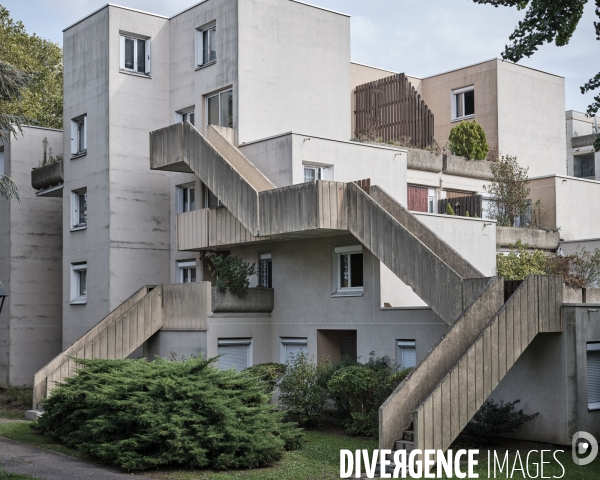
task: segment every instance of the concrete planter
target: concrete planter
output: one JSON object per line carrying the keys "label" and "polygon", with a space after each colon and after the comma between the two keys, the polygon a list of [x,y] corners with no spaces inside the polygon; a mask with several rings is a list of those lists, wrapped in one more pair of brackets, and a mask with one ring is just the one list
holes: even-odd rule
{"label": "concrete planter", "polygon": [[445,155],[443,163],[443,173],[450,175],[460,176],[488,180],[492,179],[492,174],[489,161],[483,160],[471,160],[461,157],[450,155]]}
{"label": "concrete planter", "polygon": [[219,291],[216,286],[211,289],[212,303],[212,313],[271,313],[274,307],[274,289],[258,287],[248,289],[247,295],[243,297],[236,296],[228,290],[224,292]]}
{"label": "concrete planter", "polygon": [[544,230],[540,230],[525,228],[503,227],[497,227],[496,231],[497,237],[497,244],[501,247],[508,247],[515,244],[519,240],[523,243],[527,243],[532,248],[542,250],[554,251],[558,249],[560,238],[559,232],[548,232]]}
{"label": "concrete planter", "polygon": [[441,154],[437,154],[424,150],[407,148],[408,154],[408,168],[414,170],[427,171],[437,173],[442,171],[443,167],[443,158]]}
{"label": "concrete planter", "polygon": [[63,161],[53,163],[32,170],[31,175],[31,184],[34,189],[38,190],[42,190],[65,183],[64,182]]}

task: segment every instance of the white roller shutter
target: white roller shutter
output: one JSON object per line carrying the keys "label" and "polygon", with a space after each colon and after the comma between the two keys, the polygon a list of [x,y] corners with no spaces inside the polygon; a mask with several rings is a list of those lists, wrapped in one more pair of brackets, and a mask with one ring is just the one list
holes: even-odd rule
{"label": "white roller shutter", "polygon": [[297,356],[301,352],[307,353],[307,338],[282,338],[281,341],[282,348],[281,349],[281,363],[287,363],[293,361]]}
{"label": "white roller shutter", "polygon": [[251,339],[233,339],[229,340],[218,340],[218,355],[223,355],[218,358],[218,367],[222,370],[227,370],[233,367],[238,371],[241,371],[250,366],[252,362],[250,357],[251,351]]}
{"label": "white roller shutter", "polygon": [[401,368],[408,368],[416,366],[416,348],[415,341],[411,341],[399,340],[397,343],[397,356],[396,360]]}
{"label": "white roller shutter", "polygon": [[600,343],[588,344],[587,353],[587,384],[588,404],[588,408],[595,410],[600,409]]}

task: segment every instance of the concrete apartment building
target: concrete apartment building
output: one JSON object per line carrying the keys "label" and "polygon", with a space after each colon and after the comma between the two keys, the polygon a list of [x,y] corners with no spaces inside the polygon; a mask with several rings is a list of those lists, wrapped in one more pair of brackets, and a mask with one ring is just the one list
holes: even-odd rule
{"label": "concrete apartment building", "polygon": [[[75,373],[72,357],[96,357],[220,355],[219,366],[241,368],[263,362],[285,362],[301,349],[316,358],[388,356],[402,365],[418,368],[381,409],[380,442],[386,449],[400,441],[413,421],[416,448],[447,447],[487,397],[522,400],[526,409],[542,413],[519,437],[568,444],[574,425],[600,436],[595,385],[589,381],[600,347],[600,325],[585,304],[562,305],[560,277],[539,276],[525,280],[513,295],[495,275],[497,229],[494,220],[438,215],[437,201],[482,192],[491,179],[489,165],[447,155],[354,141],[355,87],[396,74],[350,62],[350,16],[291,0],[206,0],[170,18],[108,4],[65,30],[64,172],[62,183],[38,190],[35,203],[62,207],[62,258],[54,283],[63,289],[54,293],[62,310],[62,353],[44,366],[48,358],[34,355],[38,370],[33,379],[35,402],[51,392],[54,383]],[[475,118],[502,153],[514,154],[537,175],[565,174],[564,81],[561,77],[494,60],[424,79],[408,77],[407,99],[425,103],[435,118],[434,139],[443,146],[453,122]],[[230,253],[259,266],[248,300],[241,301],[213,290],[204,259],[205,252]],[[570,385],[555,405],[541,400],[552,379],[568,380]],[[448,383],[456,381],[455,397],[447,397]],[[523,377],[537,388],[520,390]],[[439,439],[435,425],[449,425]],[[541,365],[539,351],[554,360]],[[456,423],[450,413],[463,404]],[[17,295],[15,282],[10,281],[10,296]],[[540,117],[546,129],[535,130]]]}

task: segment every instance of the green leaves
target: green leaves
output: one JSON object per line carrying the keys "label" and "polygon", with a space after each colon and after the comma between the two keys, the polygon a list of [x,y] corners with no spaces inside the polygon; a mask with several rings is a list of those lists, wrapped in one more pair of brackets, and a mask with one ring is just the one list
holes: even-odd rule
{"label": "green leaves", "polygon": [[502,157],[499,161],[490,163],[492,175],[491,185],[483,188],[491,195],[488,212],[490,218],[496,219],[498,226],[510,227],[514,226],[515,219],[527,212],[528,206],[529,187],[528,168],[520,167],[515,156],[507,155]]}
{"label": "green leaves", "polygon": [[263,385],[247,374],[216,370],[213,360],[195,358],[182,362],[170,362],[160,359],[153,362],[125,360],[77,360],[82,367],[77,376],[67,379],[44,404],[46,412],[33,427],[84,453],[127,470],[142,470],[163,466],[226,469],[252,468],[268,465],[280,459],[285,449],[298,448],[303,437],[296,425],[282,422],[282,414],[272,405]]}
{"label": "green leaves", "polygon": [[523,243],[519,240],[516,244],[511,246],[511,250],[507,255],[497,254],[497,275],[509,280],[523,280],[528,276],[533,274],[542,275],[547,273],[547,259],[544,252],[537,250],[531,251],[527,250],[529,245]]}
{"label": "green leaves", "polygon": [[481,160],[485,159],[489,151],[489,147],[487,142],[485,133],[480,124],[474,121],[463,121],[451,129],[449,140],[449,147],[452,154],[465,157],[469,159],[477,160]]}
{"label": "green leaves", "polygon": [[209,270],[216,276],[216,285],[219,290],[223,292],[228,289],[233,293],[239,296],[244,296],[247,292],[249,285],[249,281],[248,277],[257,274],[256,265],[245,262],[240,258],[232,255],[226,256],[213,253],[207,253],[205,258],[209,261],[208,266]]}

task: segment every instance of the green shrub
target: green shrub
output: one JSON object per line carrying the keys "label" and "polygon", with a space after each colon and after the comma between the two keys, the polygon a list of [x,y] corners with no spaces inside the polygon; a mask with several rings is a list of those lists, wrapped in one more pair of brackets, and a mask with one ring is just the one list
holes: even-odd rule
{"label": "green shrub", "polygon": [[205,257],[209,260],[208,267],[212,274],[216,277],[216,285],[220,292],[224,292],[228,289],[234,294],[241,296],[245,296],[249,286],[249,281],[248,276],[257,275],[256,263],[244,262],[241,258],[232,255],[226,256],[213,253],[207,253]]}
{"label": "green shrub", "polygon": [[486,401],[463,430],[463,433],[480,437],[497,437],[502,435],[511,433],[525,423],[537,417],[540,413],[528,414],[524,413],[522,409],[517,411],[515,409],[515,405],[521,402],[518,399],[513,402],[509,402],[505,403],[502,401],[498,404],[493,400]]}
{"label": "green shrub", "polygon": [[332,365],[329,361],[312,362],[304,352],[300,352],[289,364],[279,386],[280,392],[279,402],[286,411],[289,418],[304,425],[317,425],[323,417],[329,394],[327,387],[327,383],[331,375]]}
{"label": "green shrub", "polygon": [[37,431],[46,434],[83,453],[127,470],[139,470],[169,466],[196,468],[231,469],[250,468],[268,465],[280,459],[285,449],[298,448],[302,434],[296,425],[282,422],[282,413],[276,411],[262,385],[250,376],[230,370],[221,372],[214,367],[215,359],[193,358],[182,362],[169,362],[160,358],[152,362],[127,360],[76,360],[83,367],[78,374],[62,383],[44,403],[45,413],[33,426]]}
{"label": "green shrub", "polygon": [[449,140],[449,149],[453,155],[461,156],[475,160],[483,160],[488,156],[489,148],[485,133],[480,124],[474,121],[463,121],[451,129]]}
{"label": "green shrub", "polygon": [[528,276],[534,274],[547,274],[548,261],[544,252],[538,250],[528,251],[528,244],[524,244],[519,239],[516,244],[510,246],[511,250],[508,255],[497,254],[497,275],[503,277],[507,280],[523,280]]}
{"label": "green shrub", "polygon": [[244,372],[252,376],[257,379],[265,385],[269,393],[273,392],[277,383],[281,380],[286,371],[286,365],[277,363],[265,363],[255,365],[244,370]]}
{"label": "green shrub", "polygon": [[379,408],[392,392],[407,376],[411,369],[397,370],[397,365],[391,362],[387,357],[377,358],[371,357],[366,364],[355,363],[355,365],[339,369],[335,372],[327,384],[331,397],[335,401],[339,416],[343,426],[350,435],[358,435],[377,436],[379,428]]}
{"label": "green shrub", "polygon": [[449,201],[446,205],[446,214],[449,215],[455,215],[455,213]]}
{"label": "green shrub", "polygon": [[8,385],[4,391],[4,394],[6,398],[4,402],[8,406],[16,408],[23,408],[27,409],[31,407],[33,395],[33,389],[30,387],[21,386],[23,387]]}

